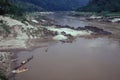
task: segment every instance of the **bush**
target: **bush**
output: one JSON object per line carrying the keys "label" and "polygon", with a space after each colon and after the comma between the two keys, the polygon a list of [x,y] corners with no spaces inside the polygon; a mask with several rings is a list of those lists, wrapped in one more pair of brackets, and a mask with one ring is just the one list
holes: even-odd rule
{"label": "bush", "polygon": [[5,21],[1,20],[0,21],[0,29],[1,27],[6,34],[10,34],[11,32],[10,33],[10,28]]}
{"label": "bush", "polygon": [[0,0],[0,15],[8,14],[12,14],[20,16],[22,15],[21,9],[19,8],[15,5],[9,0]]}
{"label": "bush", "polygon": [[5,75],[2,69],[0,69],[0,80],[8,80],[8,79]]}
{"label": "bush", "polygon": [[120,0],[90,0],[89,4],[86,6],[82,8],[77,9],[81,11],[94,12],[98,12],[99,13],[108,11],[106,12],[120,12]]}

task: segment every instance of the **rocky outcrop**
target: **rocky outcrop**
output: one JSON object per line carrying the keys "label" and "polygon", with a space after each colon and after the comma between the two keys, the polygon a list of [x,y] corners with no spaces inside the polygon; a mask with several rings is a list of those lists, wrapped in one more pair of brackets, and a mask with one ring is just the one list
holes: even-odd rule
{"label": "rocky outcrop", "polygon": [[[2,36],[6,33],[3,33],[3,35],[0,35],[0,49],[13,49],[22,48],[26,48],[28,47],[27,44],[28,41],[33,39],[37,39],[51,37],[54,39],[52,40],[72,40],[76,37],[82,36],[86,36],[99,34],[106,35],[113,34],[109,32],[99,28],[93,26],[77,27],[77,28],[66,25],[67,26],[55,25],[44,26],[38,23],[40,22],[38,21],[37,20],[32,18],[33,19],[29,18],[31,19],[24,22],[26,23],[23,23],[20,21],[13,19],[9,17],[5,17],[1,16],[0,19],[1,20],[5,21],[7,25],[8,27],[9,25],[9,29],[10,33],[7,36],[7,37]],[[0,34],[2,31],[2,29],[0,29]]]}
{"label": "rocky outcrop", "polygon": [[[57,25],[57,28],[68,28],[73,30],[82,31],[90,31],[94,34],[102,34],[106,35],[113,34],[110,32],[106,31],[103,29],[101,29],[97,27],[91,26],[79,27],[75,28],[67,25],[65,26]],[[63,31],[63,33],[64,33],[64,32]]]}
{"label": "rocky outcrop", "polygon": [[103,29],[101,29],[96,27],[90,26],[85,26],[85,29],[88,30],[92,31],[94,35],[95,34],[98,34],[109,35],[113,33],[106,31]]}
{"label": "rocky outcrop", "polygon": [[10,61],[11,57],[10,55],[12,54],[9,52],[0,52],[0,72],[2,69],[3,72],[1,73],[3,73],[7,76],[11,70],[10,66],[11,68],[11,59]]}
{"label": "rocky outcrop", "polygon": [[111,23],[120,23],[120,17],[119,16],[117,17],[113,17],[115,16],[111,17],[99,16],[93,15],[85,18],[87,19],[85,20],[92,21],[104,22]]}

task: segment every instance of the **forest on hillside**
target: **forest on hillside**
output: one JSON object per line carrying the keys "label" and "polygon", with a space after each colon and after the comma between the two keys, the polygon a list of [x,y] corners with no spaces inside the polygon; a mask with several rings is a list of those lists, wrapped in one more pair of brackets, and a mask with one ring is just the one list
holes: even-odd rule
{"label": "forest on hillside", "polygon": [[74,10],[78,8],[79,7],[81,7],[87,4],[89,0],[12,0],[15,1],[17,4],[18,2],[18,1],[22,3],[32,4],[33,5],[48,11],[65,11],[68,10],[66,11],[73,10]]}
{"label": "forest on hillside", "polygon": [[80,11],[93,12],[120,12],[120,0],[90,0],[87,6],[80,8],[77,10]]}
{"label": "forest on hillside", "polygon": [[0,15],[8,14],[21,15],[22,15],[21,10],[21,9],[14,4],[13,4],[11,0],[0,0]]}
{"label": "forest on hillside", "polygon": [[83,0],[85,1],[81,0],[0,0],[0,14],[4,14],[7,13],[21,15],[21,12],[27,12],[42,11],[69,11],[77,9],[79,7],[85,6],[88,2],[90,0]]}

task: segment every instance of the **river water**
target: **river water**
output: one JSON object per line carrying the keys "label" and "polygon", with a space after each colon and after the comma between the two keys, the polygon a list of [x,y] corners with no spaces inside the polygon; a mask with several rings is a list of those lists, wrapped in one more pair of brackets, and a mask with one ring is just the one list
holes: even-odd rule
{"label": "river water", "polygon": [[[18,65],[21,61],[25,60],[31,56],[33,55],[34,57],[31,61],[24,66],[25,68],[26,66],[29,70],[23,73],[17,74],[16,76],[16,80],[120,80],[120,45],[119,41],[118,41],[114,39],[110,39],[107,37],[101,37],[97,38],[78,38],[71,43],[67,43],[55,42],[49,43],[47,47],[39,48],[37,48],[31,51],[22,51],[17,54],[18,60],[19,58]],[[60,24],[64,23],[66,25],[71,25],[75,27],[78,26],[82,26],[87,25],[87,23],[79,21],[79,18],[72,18],[67,16],[63,16],[57,14],[55,15],[49,16]]]}
{"label": "river water", "polygon": [[60,25],[64,25],[62,26],[68,25],[72,27],[83,27],[89,24],[83,21],[80,21],[85,18],[81,17],[77,17],[79,18],[75,17],[69,16],[71,12],[70,13],[68,12],[55,12],[51,14],[47,14],[46,16],[46,14],[44,15],[51,19],[55,21],[55,24]]}

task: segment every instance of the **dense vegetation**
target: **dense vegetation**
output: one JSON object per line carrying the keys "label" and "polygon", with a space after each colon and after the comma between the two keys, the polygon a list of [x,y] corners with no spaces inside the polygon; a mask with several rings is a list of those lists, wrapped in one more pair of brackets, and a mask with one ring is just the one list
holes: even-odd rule
{"label": "dense vegetation", "polygon": [[21,0],[12,0],[12,2],[16,4],[16,6],[20,8],[23,12],[28,12],[39,11],[43,11],[43,7],[42,9],[41,7],[27,1],[28,0],[23,1]]}
{"label": "dense vegetation", "polygon": [[13,4],[11,0],[0,0],[0,15],[8,14],[21,15],[22,15],[21,10],[20,12],[21,9],[14,4]]}
{"label": "dense vegetation", "polygon": [[26,12],[41,11],[63,11],[70,10],[74,10],[79,7],[83,6],[87,4],[88,0],[0,0],[0,14],[11,14],[18,15],[22,15],[22,13]]}
{"label": "dense vegetation", "polygon": [[2,14],[6,13],[9,6],[10,6],[10,2],[9,4],[8,0],[0,0],[0,14]]}
{"label": "dense vegetation", "polygon": [[41,11],[44,10],[40,7],[31,3],[23,2],[22,2],[19,0],[0,0],[0,15],[9,14],[20,16],[24,14],[22,13],[28,12],[37,11]]}
{"label": "dense vegetation", "polygon": [[0,69],[0,80],[8,80],[4,74],[3,75],[3,70]]}
{"label": "dense vegetation", "polygon": [[88,5],[82,8],[77,9],[80,11],[93,12],[120,12],[120,0],[90,0]]}
{"label": "dense vegetation", "polygon": [[[48,11],[63,11],[70,10],[74,10],[79,7],[82,6],[86,5],[88,1],[89,0],[13,0],[17,3],[19,2],[17,1],[21,2],[21,4],[25,9],[26,7],[26,5],[22,3],[32,4],[31,5],[33,6],[31,8],[35,7],[36,10],[40,10],[41,8]],[[30,9],[33,10],[35,9]]]}

